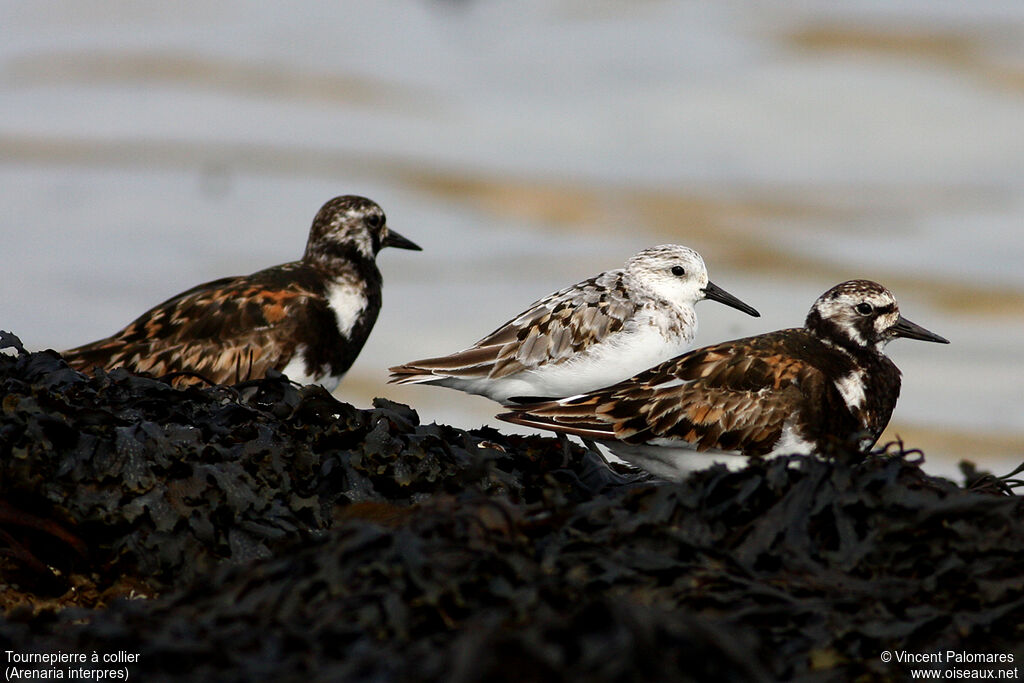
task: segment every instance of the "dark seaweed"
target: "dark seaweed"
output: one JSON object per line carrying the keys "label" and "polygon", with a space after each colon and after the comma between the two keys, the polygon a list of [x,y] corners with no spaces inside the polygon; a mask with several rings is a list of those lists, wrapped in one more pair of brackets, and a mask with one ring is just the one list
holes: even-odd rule
{"label": "dark seaweed", "polygon": [[[923,473],[918,453],[896,445],[863,458],[779,459],[731,472],[717,466],[678,484],[658,483],[634,472],[609,470],[594,454],[552,439],[420,424],[413,409],[383,400],[361,411],[314,387],[295,387],[279,376],[234,387],[174,390],[164,382],[116,371],[89,378],[69,369],[55,352],[0,356],[3,401],[0,419],[0,548],[6,556],[1,579],[24,600],[0,624],[0,649],[139,653],[130,674],[143,680],[415,680],[490,681],[553,680],[903,680],[911,667],[879,659],[882,651],[1003,653],[1024,656],[1024,507],[1007,482],[966,468],[968,488]],[[64,601],[58,609],[39,606],[85,576],[101,591],[124,582],[154,600]]]}

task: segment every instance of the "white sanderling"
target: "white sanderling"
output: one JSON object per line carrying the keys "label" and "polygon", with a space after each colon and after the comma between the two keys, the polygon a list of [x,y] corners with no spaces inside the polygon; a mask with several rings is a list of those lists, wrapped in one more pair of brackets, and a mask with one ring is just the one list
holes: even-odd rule
{"label": "white sanderling", "polygon": [[563,397],[597,389],[629,377],[690,348],[698,327],[694,304],[705,298],[715,300],[757,317],[759,312],[710,282],[703,259],[696,251],[680,245],[663,245],[641,251],[627,261],[624,268],[607,271],[543,298],[468,349],[443,357],[415,361],[391,368],[390,382],[400,384],[424,383],[443,386],[487,397],[504,404],[516,396]]}

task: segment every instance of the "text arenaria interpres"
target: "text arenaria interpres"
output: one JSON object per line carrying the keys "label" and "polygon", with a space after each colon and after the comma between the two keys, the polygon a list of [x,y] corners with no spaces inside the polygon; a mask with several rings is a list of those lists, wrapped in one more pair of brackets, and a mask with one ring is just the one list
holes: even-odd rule
{"label": "text arenaria interpres", "polygon": [[862,450],[872,446],[888,423],[900,391],[900,371],[883,352],[884,345],[898,337],[945,343],[949,341],[901,317],[893,293],[873,281],[857,280],[840,283],[819,297],[812,307],[803,328],[787,329],[702,348],[668,361],[608,388],[555,401],[527,403],[497,417],[510,422],[581,436],[602,442],[620,457],[665,479],[680,480],[689,472],[720,462],[732,467],[741,467],[752,457],[822,452],[830,443],[855,441]]}
{"label": "text arenaria interpres", "polygon": [[272,368],[301,383],[318,383],[332,391],[357,357],[375,323],[381,304],[381,276],[374,259],[383,246],[419,250],[417,245],[388,228],[383,210],[374,201],[358,196],[341,196],[328,201],[318,212],[312,224],[302,259],[243,276],[224,278],[194,287],[152,308],[114,336],[64,352],[67,362],[80,370],[124,368],[161,377],[173,373],[176,385],[196,382],[201,377],[219,384],[261,378]]}

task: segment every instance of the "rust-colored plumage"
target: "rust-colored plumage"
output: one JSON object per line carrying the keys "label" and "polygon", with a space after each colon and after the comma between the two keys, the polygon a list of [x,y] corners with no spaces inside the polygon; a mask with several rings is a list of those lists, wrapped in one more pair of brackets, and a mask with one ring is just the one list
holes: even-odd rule
{"label": "rust-colored plumage", "polygon": [[64,352],[64,356],[71,366],[84,371],[124,367],[134,372],[160,376],[175,374],[173,381],[180,385],[206,380],[217,383],[232,383],[265,376],[269,370],[286,371],[298,381],[322,383],[332,389],[355,360],[376,320],[381,302],[381,277],[375,263],[376,254],[384,245],[417,250],[417,246],[389,229],[381,208],[371,200],[355,196],[340,196],[326,203],[314,219],[302,259],[242,276],[224,278],[196,286],[150,309],[113,336]]}
{"label": "rust-colored plumage", "polygon": [[881,350],[888,341],[899,336],[943,343],[947,341],[901,317],[891,292],[876,283],[860,280],[839,284],[817,299],[803,328],[787,329],[710,346],[679,356],[608,388],[555,401],[527,402],[498,417],[506,421],[604,441],[617,454],[670,479],[718,460],[734,465],[739,461],[698,454],[722,453],[747,457],[819,452],[831,441],[856,441],[863,449],[873,445],[889,421],[900,391],[900,371]]}

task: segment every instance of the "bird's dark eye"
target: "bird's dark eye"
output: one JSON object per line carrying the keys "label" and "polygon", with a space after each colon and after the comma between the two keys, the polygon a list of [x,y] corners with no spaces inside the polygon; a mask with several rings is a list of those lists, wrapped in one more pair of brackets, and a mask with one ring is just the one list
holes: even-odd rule
{"label": "bird's dark eye", "polygon": [[380,228],[385,222],[385,218],[383,214],[379,213],[372,213],[367,216],[366,221],[369,226],[374,229]]}
{"label": "bird's dark eye", "polygon": [[873,312],[873,308],[870,304],[866,303],[860,303],[854,308],[859,314],[864,316],[869,315]]}
{"label": "bird's dark eye", "polygon": [[681,277],[685,275],[685,269],[681,266],[676,265],[671,268],[671,273],[675,276]]}

